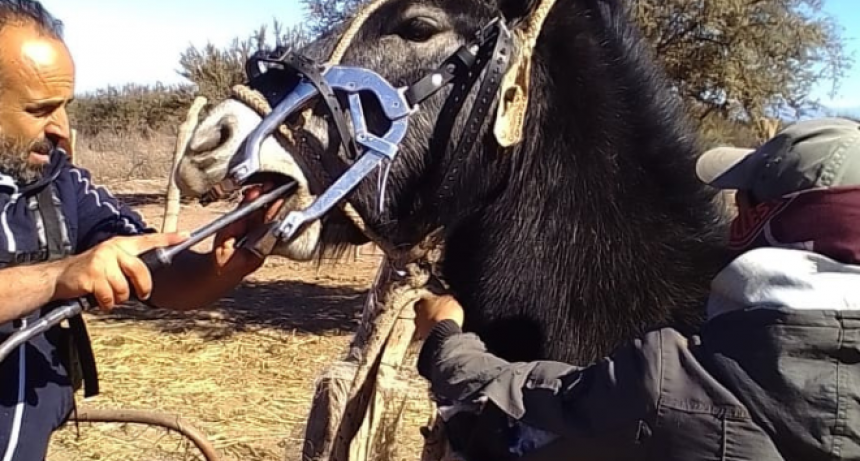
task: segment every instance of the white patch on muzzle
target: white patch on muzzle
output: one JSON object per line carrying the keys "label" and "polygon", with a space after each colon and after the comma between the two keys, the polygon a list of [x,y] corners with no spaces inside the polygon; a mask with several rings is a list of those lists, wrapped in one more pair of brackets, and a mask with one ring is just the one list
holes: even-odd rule
{"label": "white patch on muzzle", "polygon": [[[178,187],[183,195],[189,197],[200,197],[225,178],[230,159],[236,153],[250,133],[255,129],[262,119],[256,112],[239,101],[229,99],[216,106],[211,113],[198,126],[189,142],[189,146],[178,167],[176,181]],[[290,153],[285,150],[272,136],[264,140],[260,150],[261,172],[284,175],[297,181],[300,187],[307,191],[307,179]],[[308,260],[313,257],[319,242],[321,227],[319,222],[310,223],[290,244],[279,243],[271,254],[297,260]],[[297,200],[287,200],[284,207],[298,207]]]}

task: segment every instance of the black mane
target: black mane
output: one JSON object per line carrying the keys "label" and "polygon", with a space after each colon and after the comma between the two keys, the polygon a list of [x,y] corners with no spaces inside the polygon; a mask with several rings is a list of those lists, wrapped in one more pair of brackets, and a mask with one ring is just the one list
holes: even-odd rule
{"label": "black mane", "polygon": [[[672,323],[691,328],[700,320],[708,282],[721,265],[723,230],[713,191],[700,185],[693,171],[699,149],[695,132],[686,120],[679,103],[634,28],[626,21],[616,2],[559,2],[546,24],[535,55],[533,87],[527,133],[536,133],[511,155],[511,166],[503,181],[507,184],[493,201],[449,233],[445,273],[464,305],[470,308],[467,323],[500,354],[514,361],[543,357],[579,362],[597,359],[621,341],[649,328]],[[500,155],[489,148],[488,156]]]}

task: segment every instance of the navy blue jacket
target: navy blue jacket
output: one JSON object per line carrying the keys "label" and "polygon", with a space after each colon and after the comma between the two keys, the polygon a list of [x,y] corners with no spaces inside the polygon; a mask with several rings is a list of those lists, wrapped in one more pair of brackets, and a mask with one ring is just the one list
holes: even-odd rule
{"label": "navy blue jacket", "polygon": [[[55,206],[62,210],[59,229],[63,232],[67,250],[71,254],[79,254],[114,236],[155,232],[146,226],[141,217],[103,188],[94,184],[88,171],[70,164],[65,155],[56,150],[43,174],[43,179],[31,185],[20,187],[8,176],[0,174],[0,258],[6,260],[18,253],[39,252],[41,235],[43,239],[47,234],[41,231],[44,222],[34,208],[38,201],[36,197],[46,185],[52,188]],[[0,456],[25,461],[43,459],[51,433],[66,421],[73,407],[73,385],[58,345],[64,341],[63,329],[56,327],[38,336],[8,356],[0,365]],[[4,339],[24,322],[34,320],[39,313],[26,319],[0,325],[0,340]],[[44,201],[50,196],[42,195]],[[0,261],[0,266],[9,265]]]}
{"label": "navy blue jacket", "polygon": [[120,235],[133,235],[154,231],[147,228],[140,215],[121,203],[104,188],[94,184],[88,171],[70,164],[66,156],[57,152],[44,173],[41,181],[23,188],[18,188],[10,177],[0,174],[0,248],[9,251],[34,251],[38,249],[37,233],[34,221],[30,215],[26,198],[46,182],[52,181],[65,218],[73,253],[81,253],[112,237]]}

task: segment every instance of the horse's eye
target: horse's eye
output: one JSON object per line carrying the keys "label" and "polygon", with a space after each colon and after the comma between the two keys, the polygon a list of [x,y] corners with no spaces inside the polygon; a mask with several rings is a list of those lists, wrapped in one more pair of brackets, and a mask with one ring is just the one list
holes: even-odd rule
{"label": "horse's eye", "polygon": [[405,21],[398,27],[397,34],[406,40],[416,42],[425,42],[441,31],[439,27],[433,22],[425,18],[412,18]]}

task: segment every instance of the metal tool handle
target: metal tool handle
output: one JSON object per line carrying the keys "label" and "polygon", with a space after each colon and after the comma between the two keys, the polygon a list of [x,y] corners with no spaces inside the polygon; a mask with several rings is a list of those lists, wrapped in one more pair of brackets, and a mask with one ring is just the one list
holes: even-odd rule
{"label": "metal tool handle", "polygon": [[171,264],[175,256],[210,237],[219,231],[259,210],[292,192],[297,186],[296,181],[290,181],[261,195],[255,199],[238,207],[232,211],[206,225],[194,230],[189,238],[179,244],[167,247],[156,248],[142,253],[139,257],[147,266],[151,272],[157,271]]}
{"label": "metal tool handle", "polygon": [[[192,232],[191,237],[182,243],[168,247],[156,248],[138,255],[152,274],[170,265],[176,255],[213,235],[227,226],[245,217],[284,196],[298,185],[293,181],[282,185],[241,206],[222,217]],[[68,301],[37,320],[37,321],[18,330],[0,345],[0,363],[4,360],[14,349],[66,319],[71,318],[82,313],[85,308],[96,308],[98,303],[92,294],[82,298]],[[133,291],[132,298],[136,297]]]}
{"label": "metal tool handle", "polygon": [[85,300],[77,299],[68,302],[54,309],[33,323],[22,328],[11,335],[0,345],[0,362],[6,359],[9,354],[18,347],[39,334],[43,333],[64,320],[75,316],[81,313],[84,309]]}
{"label": "metal tool handle", "polygon": [[[24,326],[10,336],[0,344],[0,363],[2,363],[12,351],[39,335],[47,331],[64,320],[72,318],[87,310],[96,308],[98,303],[94,296],[91,294],[84,297],[68,301],[53,309],[32,323]],[[164,266],[164,260],[159,257],[161,253],[154,251],[149,251],[140,256],[151,272]],[[131,298],[136,298],[134,291],[132,291]]]}

